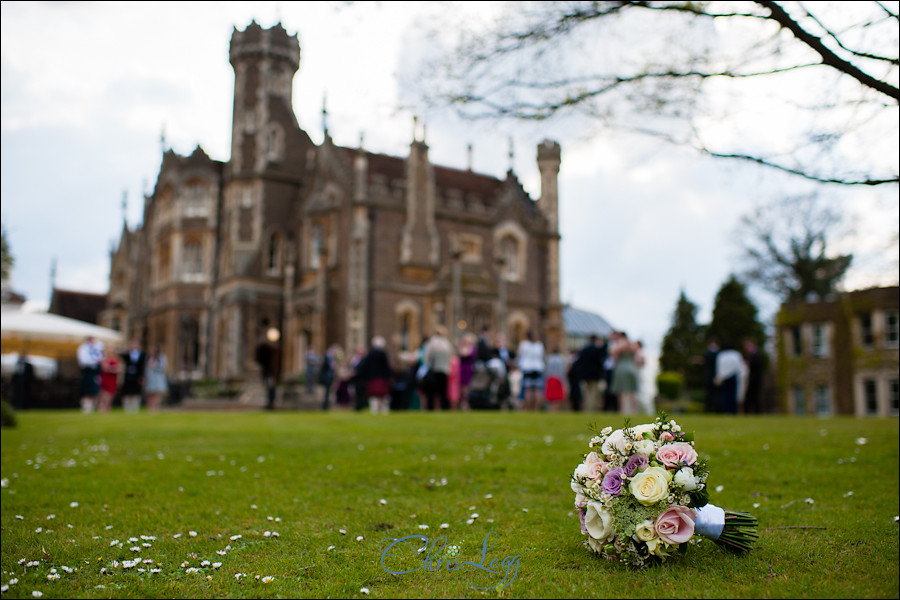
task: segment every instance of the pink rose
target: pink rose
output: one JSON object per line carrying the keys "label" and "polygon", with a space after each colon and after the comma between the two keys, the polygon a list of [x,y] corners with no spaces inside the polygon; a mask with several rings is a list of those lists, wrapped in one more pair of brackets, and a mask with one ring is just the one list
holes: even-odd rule
{"label": "pink rose", "polygon": [[695,518],[695,514],[693,510],[680,505],[672,505],[657,518],[655,525],[656,532],[660,539],[665,542],[672,545],[677,545],[688,541],[692,536],[694,532]]}
{"label": "pink rose", "polygon": [[683,442],[676,442],[663,445],[658,450],[656,454],[656,459],[662,463],[667,468],[674,468],[683,465],[691,465],[695,463],[698,457],[697,453],[689,443]]}
{"label": "pink rose", "polygon": [[670,432],[666,431],[660,435],[660,441],[665,442],[671,442],[675,440],[675,436]]}
{"label": "pink rose", "polygon": [[600,480],[609,468],[607,463],[595,452],[591,452],[587,456],[584,463],[588,469],[588,477],[593,480]]}

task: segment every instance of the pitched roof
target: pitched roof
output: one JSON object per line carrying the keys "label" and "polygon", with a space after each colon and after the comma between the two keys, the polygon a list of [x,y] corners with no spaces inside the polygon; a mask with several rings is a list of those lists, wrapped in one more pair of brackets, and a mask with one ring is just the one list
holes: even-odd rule
{"label": "pitched roof", "polygon": [[54,314],[90,323],[96,324],[100,312],[105,309],[108,295],[82,292],[53,288],[51,301],[48,312]]}
{"label": "pitched roof", "polygon": [[601,337],[609,337],[615,329],[601,316],[595,313],[566,306],[563,310],[563,317],[566,334],[572,336],[589,336],[595,334]]}

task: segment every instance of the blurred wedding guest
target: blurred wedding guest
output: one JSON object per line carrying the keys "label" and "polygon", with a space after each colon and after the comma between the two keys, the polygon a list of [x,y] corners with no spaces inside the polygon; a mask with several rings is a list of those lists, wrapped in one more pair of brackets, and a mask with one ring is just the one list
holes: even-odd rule
{"label": "blurred wedding guest", "polygon": [[716,357],[714,383],[718,390],[718,412],[728,414],[737,414],[742,403],[746,384],[746,367],[743,357],[734,344],[729,341],[723,341],[722,346]]}
{"label": "blurred wedding guest", "polygon": [[140,410],[141,399],[143,388],[146,357],[142,351],[137,340],[131,340],[127,351],[121,355],[123,377],[121,388],[122,402],[124,412],[134,413]]}
{"label": "blurred wedding guest", "polygon": [[167,360],[165,354],[163,354],[159,345],[157,344],[152,349],[147,359],[145,367],[145,389],[147,404],[147,408],[149,412],[158,412],[161,408],[163,396],[168,392],[167,371]]}
{"label": "blurred wedding guest", "polygon": [[366,394],[371,414],[388,414],[390,409],[391,395],[391,388],[393,373],[385,348],[386,342],[382,336],[374,336],[371,341],[371,347],[363,360],[359,364],[358,376],[366,385]]}
{"label": "blurred wedding guest", "polygon": [[100,389],[100,366],[104,353],[104,345],[93,336],[88,336],[77,350],[77,360],[81,373],[81,382],[80,387],[82,412],[89,413],[95,409]]}
{"label": "blurred wedding guest", "polygon": [[[424,351],[424,362],[428,370],[428,381],[425,386],[426,406],[427,410],[431,411],[437,408],[441,410],[450,410],[450,405],[447,390],[447,385],[450,368],[451,358],[455,354],[455,350],[447,337],[447,328],[439,324],[435,329],[434,334],[429,338]],[[439,407],[435,404],[436,397]]]}
{"label": "blurred wedding guest", "polygon": [[458,351],[459,355],[459,364],[460,408],[463,410],[469,410],[468,399],[469,390],[475,371],[475,367],[478,357],[477,337],[470,333],[466,333],[461,338]]}
{"label": "blurred wedding guest", "polygon": [[615,362],[612,381],[612,392],[618,396],[619,401],[620,413],[626,415],[637,414],[638,410],[637,395],[639,387],[638,359],[636,357],[640,350],[639,346],[629,340],[626,332],[619,332],[618,338],[611,350],[611,354]]}
{"label": "blurred wedding guest", "polygon": [[489,325],[484,325],[477,340],[476,347],[476,360],[484,365],[493,357],[493,348],[494,348],[491,337],[491,329]]}
{"label": "blurred wedding guest", "polygon": [[310,347],[306,353],[305,361],[306,367],[304,380],[306,393],[311,396],[314,392],[319,360],[315,349]]}
{"label": "blurred wedding guest", "polygon": [[451,410],[456,410],[459,408],[461,392],[461,383],[460,385],[461,373],[460,361],[456,351],[451,356],[450,365],[450,369],[448,373],[447,390],[447,395]]}
{"label": "blurred wedding guest", "polygon": [[535,338],[534,332],[530,330],[526,332],[526,338],[519,343],[516,354],[517,365],[522,374],[523,398],[523,408],[527,411],[536,411],[541,409],[543,397],[545,362],[545,349],[543,343]]}
{"label": "blurred wedding guest", "polygon": [[588,342],[581,351],[578,359],[581,393],[581,403],[585,412],[593,412],[604,408],[603,395],[606,389],[605,368],[605,362],[608,356],[608,344],[597,335],[593,334],[589,336]]}
{"label": "blurred wedding guest", "polygon": [[323,355],[321,364],[318,374],[318,383],[324,387],[323,394],[322,410],[329,411],[331,390],[333,386],[339,364],[342,358],[342,348],[337,344],[332,344]]}
{"label": "blurred wedding guest", "polygon": [[565,358],[558,348],[554,348],[547,359],[545,374],[545,385],[544,396],[548,404],[548,408],[550,412],[558,412],[566,396],[565,382],[567,373],[567,362]]}
{"label": "blurred wedding guest", "polygon": [[744,406],[744,414],[757,414],[764,412],[761,402],[761,398],[763,375],[765,368],[765,361],[756,344],[751,340],[745,340],[743,345],[745,362],[747,367],[747,379]]}
{"label": "blurred wedding guest", "polygon": [[121,366],[115,352],[111,349],[107,349],[100,364],[99,412],[109,412],[112,406],[113,401],[119,386],[119,375],[121,370]]}
{"label": "blurred wedding guest", "polygon": [[367,389],[367,384],[364,378],[360,375],[365,358],[368,352],[365,346],[359,345],[356,349],[349,362],[350,373],[349,383],[352,389],[354,400],[354,410],[359,411],[363,410],[368,404]]}
{"label": "blurred wedding guest", "polygon": [[570,357],[570,361],[567,376],[569,392],[569,399],[571,410],[575,412],[581,411],[583,397],[581,389],[581,375],[580,352],[572,350]]}
{"label": "blurred wedding guest", "polygon": [[22,410],[29,407],[31,403],[35,377],[34,367],[30,361],[27,354],[23,353],[18,357],[12,379],[14,408],[17,410]]}

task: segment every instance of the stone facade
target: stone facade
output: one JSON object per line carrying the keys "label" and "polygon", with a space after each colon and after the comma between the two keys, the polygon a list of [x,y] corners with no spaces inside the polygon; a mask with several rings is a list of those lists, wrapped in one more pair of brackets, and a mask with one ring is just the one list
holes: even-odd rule
{"label": "stone facade", "polygon": [[306,349],[312,348],[320,355],[334,343],[351,352],[378,334],[386,338],[392,358],[417,349],[423,338],[441,323],[456,335],[488,325],[507,336],[511,349],[532,328],[548,346],[560,345],[564,336],[559,289],[558,174],[561,156],[559,145],[549,140],[538,145],[537,158],[542,184],[540,199],[532,200],[510,170],[505,179],[431,164],[425,140],[413,135],[407,157],[396,157],[335,145],[327,132],[319,146],[299,126],[292,109],[292,79],[300,64],[299,42],[279,25],[266,30],[254,23],[232,35],[230,53],[235,82],[231,160],[225,163],[210,159],[199,147],[186,158],[165,150],[155,189],[145,199],[143,224],[133,232],[125,226],[119,247],[112,252],[109,303],[100,320],[149,346],[160,343],[178,377],[245,378],[258,374],[257,349],[266,344],[275,369],[284,377],[304,371]]}
{"label": "stone facade", "polygon": [[898,416],[898,371],[900,367],[900,345],[898,341],[898,308],[900,304],[900,288],[890,287],[847,292],[823,301],[784,304],[777,316],[778,386],[784,411],[790,414],[843,414],[861,416]]}

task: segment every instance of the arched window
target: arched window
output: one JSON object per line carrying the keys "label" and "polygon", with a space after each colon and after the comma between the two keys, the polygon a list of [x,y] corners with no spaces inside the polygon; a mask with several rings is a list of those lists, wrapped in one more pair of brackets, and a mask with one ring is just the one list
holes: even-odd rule
{"label": "arched window", "polygon": [[494,229],[494,235],[495,257],[498,263],[501,275],[508,282],[518,282],[522,280],[525,274],[527,259],[527,253],[526,246],[527,234],[516,222],[507,222]]}
{"label": "arched window", "polygon": [[515,281],[519,279],[520,268],[518,264],[518,242],[512,235],[506,235],[500,239],[500,257],[502,261],[502,276],[509,281]]}
{"label": "arched window", "polygon": [[399,303],[395,308],[395,315],[396,329],[395,342],[400,352],[416,352],[421,341],[420,322],[420,310],[417,304],[408,300]]}

